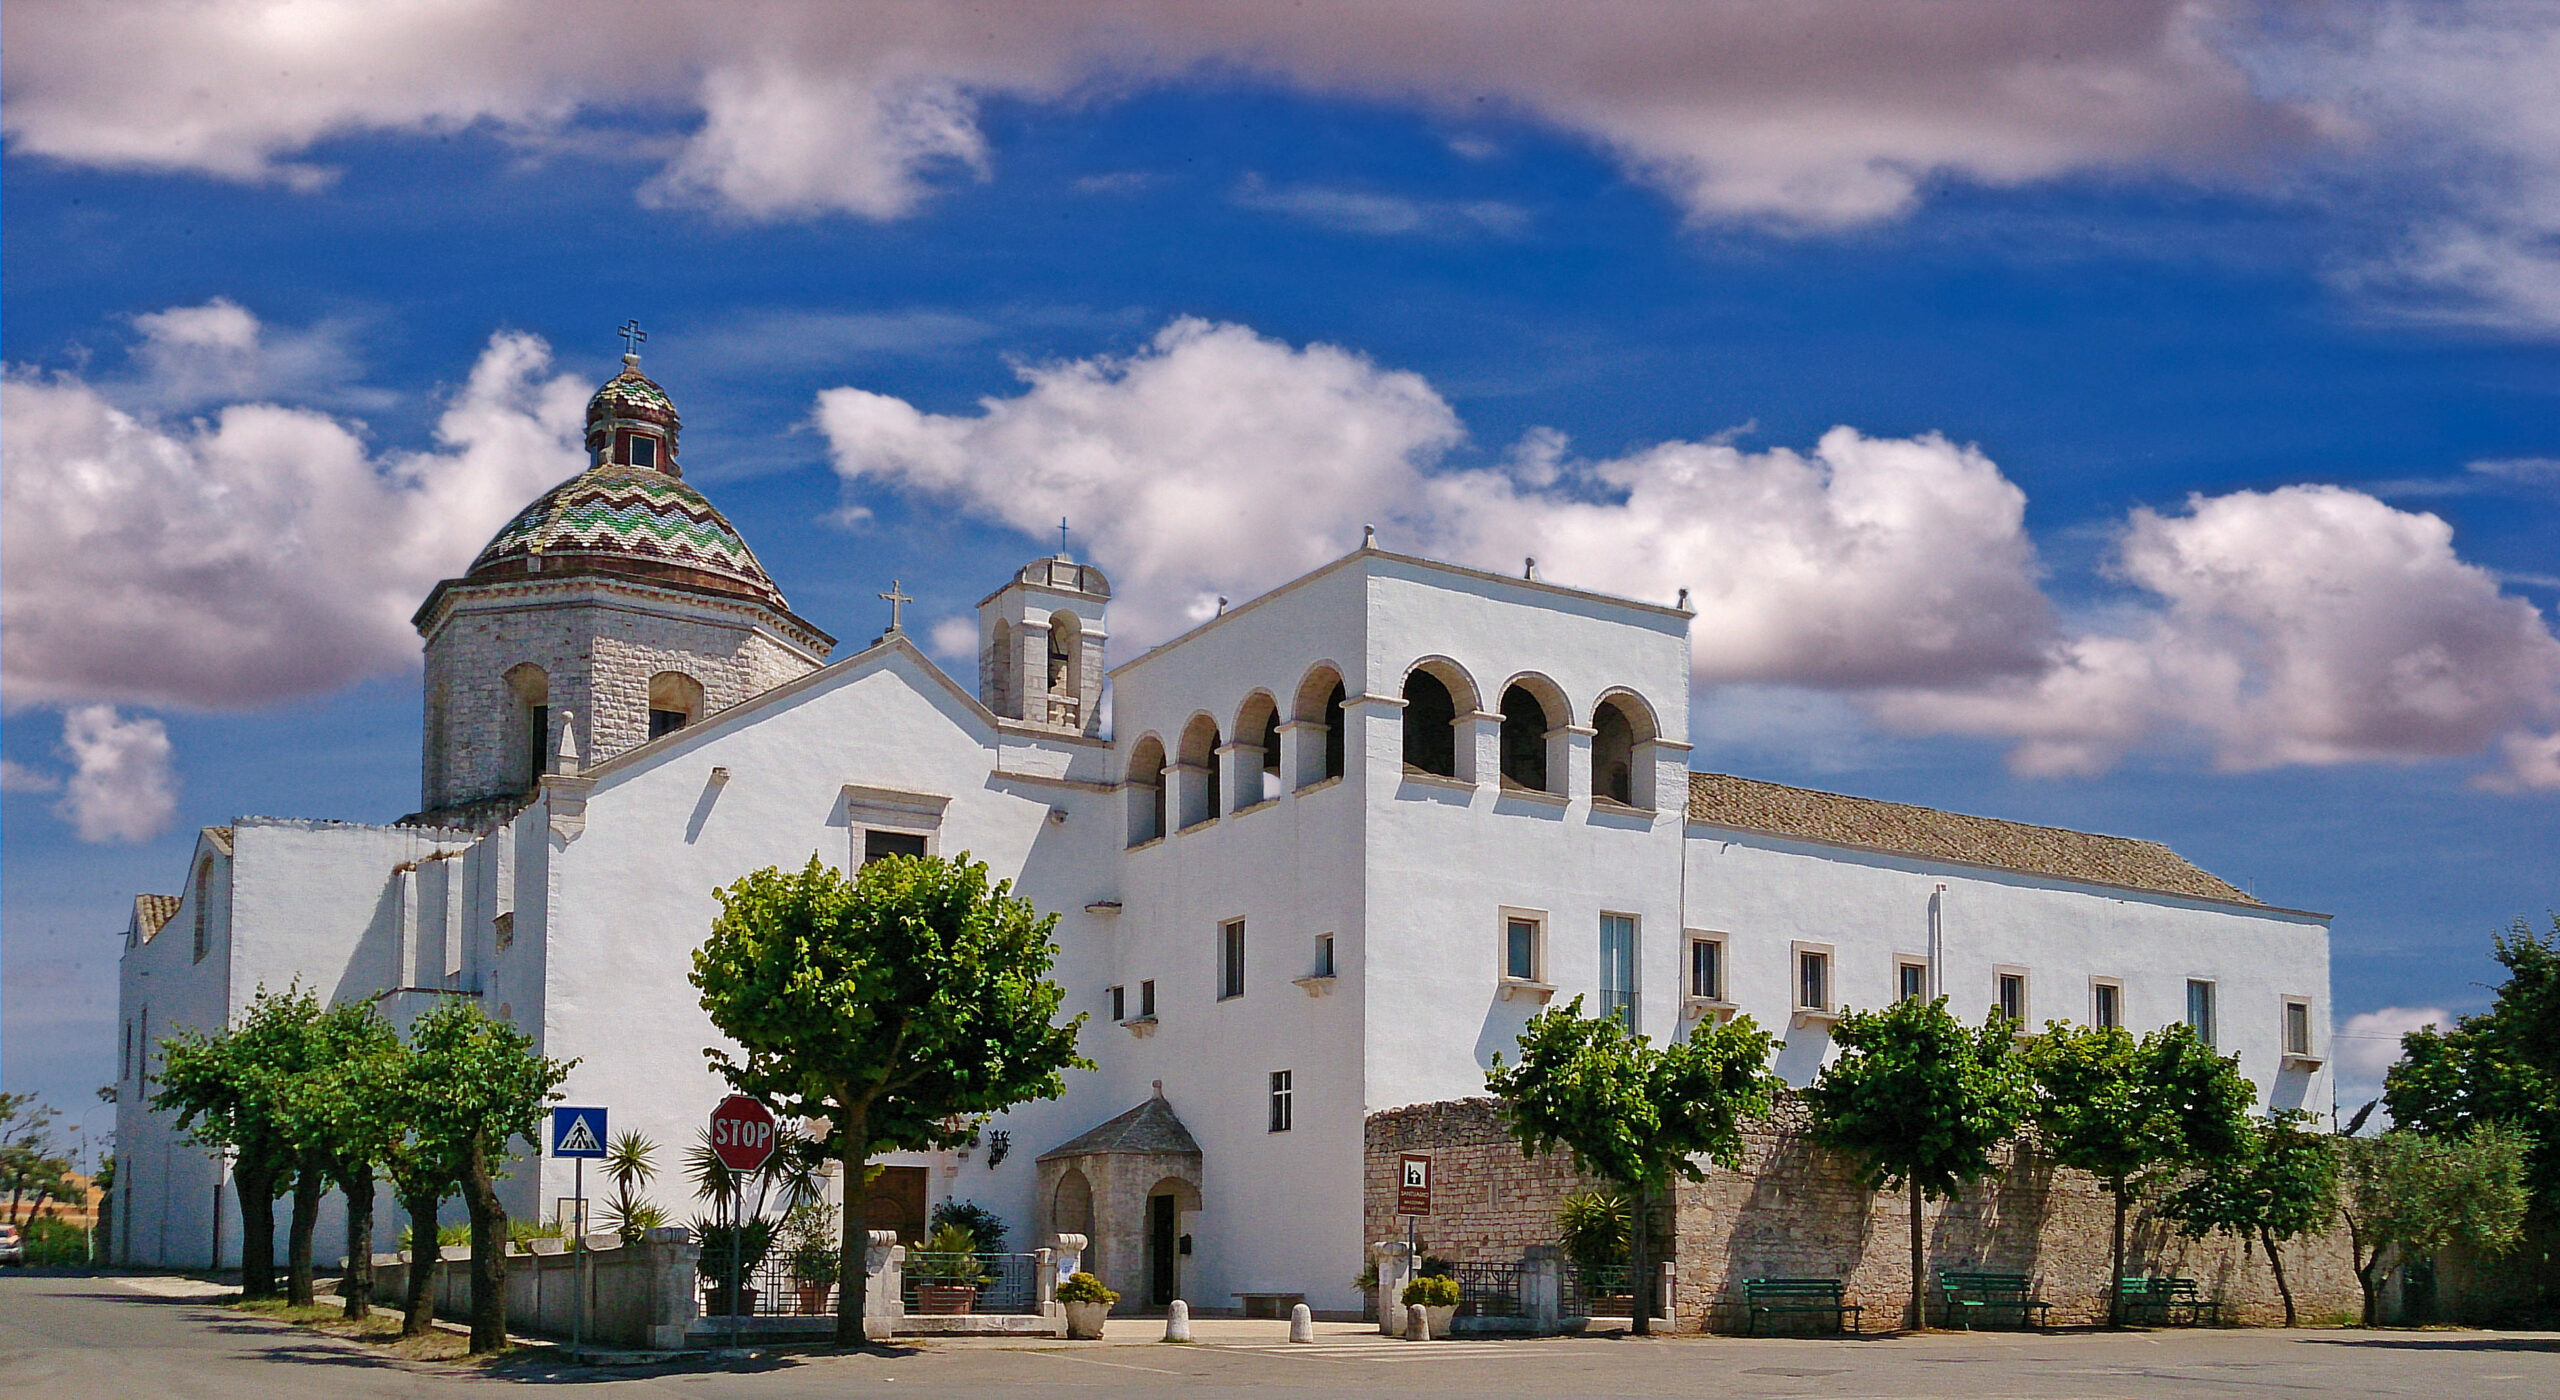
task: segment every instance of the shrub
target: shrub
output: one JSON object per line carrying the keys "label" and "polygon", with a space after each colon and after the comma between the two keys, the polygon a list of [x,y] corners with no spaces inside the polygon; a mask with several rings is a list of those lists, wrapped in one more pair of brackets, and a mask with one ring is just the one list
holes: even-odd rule
{"label": "shrub", "polygon": [[1616,1192],[1593,1189],[1574,1192],[1563,1200],[1556,1216],[1561,1245],[1568,1256],[1586,1273],[1628,1262],[1632,1218],[1626,1196]]}
{"label": "shrub", "polygon": [[1106,1305],[1117,1304],[1120,1295],[1106,1286],[1093,1273],[1080,1271],[1073,1274],[1058,1287],[1057,1298],[1062,1303],[1098,1303]]}
{"label": "shrub", "polygon": [[[724,1289],[751,1277],[770,1251],[773,1241],[773,1221],[751,1216],[738,1226],[697,1219],[691,1228],[701,1249],[696,1268],[701,1277]],[[731,1274],[731,1254],[733,1237],[737,1254],[737,1274]]]}
{"label": "shrub", "polygon": [[934,1228],[920,1251],[910,1252],[905,1274],[920,1283],[942,1286],[974,1286],[985,1281],[986,1273],[978,1254],[976,1241],[969,1230],[957,1224],[946,1223]]}
{"label": "shrub", "polygon": [[89,1239],[83,1227],[55,1217],[42,1215],[29,1218],[22,1224],[22,1240],[26,1262],[33,1265],[80,1266],[89,1264]]}
{"label": "shrub", "polygon": [[[466,1221],[438,1226],[436,1243],[441,1247],[469,1245],[470,1241],[470,1227]],[[397,1248],[404,1252],[412,1250],[413,1233],[410,1227],[402,1226],[397,1235]]]}
{"label": "shrub", "polygon": [[1442,1275],[1426,1275],[1415,1278],[1404,1290],[1401,1301],[1406,1306],[1418,1304],[1428,1307],[1455,1307],[1460,1301],[1460,1286],[1454,1278]]}
{"label": "shrub", "polygon": [[957,1226],[967,1232],[973,1241],[971,1248],[979,1254],[1001,1254],[1008,1231],[1006,1224],[996,1213],[971,1201],[945,1201],[933,1208],[929,1225],[936,1231],[948,1226]]}
{"label": "shrub", "polygon": [[840,1272],[840,1213],[834,1205],[809,1202],[788,1212],[782,1224],[782,1242],[795,1282],[810,1285],[837,1283]]}

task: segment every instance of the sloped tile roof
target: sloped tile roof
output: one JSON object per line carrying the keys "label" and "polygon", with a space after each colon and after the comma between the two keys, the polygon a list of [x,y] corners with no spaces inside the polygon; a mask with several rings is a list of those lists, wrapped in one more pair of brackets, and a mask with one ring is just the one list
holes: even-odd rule
{"label": "sloped tile roof", "polygon": [[145,893],[134,896],[134,922],[142,941],[148,942],[166,925],[182,904],[182,896]]}
{"label": "sloped tile roof", "polygon": [[1687,816],[1692,822],[1856,847],[1930,860],[1947,860],[2017,872],[2212,900],[2258,904],[2252,896],[2193,865],[2161,843],[1954,813],[1899,803],[1848,796],[1723,774],[1692,772]]}
{"label": "sloped tile roof", "polygon": [[785,611],[788,604],[736,529],[697,491],[675,476],[648,468],[603,462],[546,492],[522,510],[484,547],[465,576],[474,579],[522,574],[529,559],[584,561],[609,572],[621,558],[694,571],[725,582],[728,588]]}
{"label": "sloped tile roof", "polygon": [[1157,1096],[1042,1155],[1039,1160],[1103,1153],[1200,1154],[1199,1145],[1162,1097]]}

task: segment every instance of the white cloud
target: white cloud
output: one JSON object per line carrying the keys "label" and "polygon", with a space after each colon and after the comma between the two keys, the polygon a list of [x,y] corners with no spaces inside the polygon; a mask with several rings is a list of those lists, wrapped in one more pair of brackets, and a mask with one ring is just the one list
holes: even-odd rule
{"label": "white cloud", "polygon": [[175,810],[176,778],[171,764],[172,748],[162,721],[148,717],[122,718],[108,705],[91,705],[71,709],[65,714],[62,742],[75,764],[59,808],[84,842],[143,842],[165,830]]}
{"label": "white cloud", "polygon": [[1507,202],[1422,199],[1383,192],[1312,183],[1275,185],[1250,172],[1237,186],[1231,198],[1240,207],[1279,214],[1338,231],[1377,236],[1420,236],[1446,238],[1516,235],[1527,227],[1530,217],[1527,210]]}
{"label": "white cloud", "polygon": [[2503,737],[2499,748],[2504,767],[2482,775],[2476,780],[2478,785],[2491,790],[2515,792],[2538,791],[2560,792],[2560,733],[2544,735],[2517,733]]}
{"label": "white cloud", "polygon": [[43,793],[58,791],[63,784],[58,776],[19,763],[10,759],[0,758],[0,792]]}
{"label": "white cloud", "polygon": [[936,620],[928,630],[929,646],[933,653],[955,663],[974,663],[977,657],[979,637],[978,624],[972,617],[952,616]]}
{"label": "white cloud", "polygon": [[362,366],[347,341],[349,327],[334,322],[295,331],[267,326],[234,301],[218,297],[202,305],[170,308],[132,318],[142,338],[133,356],[140,374],[106,386],[124,407],[177,413],[215,404],[250,400],[325,401],[374,407],[389,403],[390,395],[353,386]]}
{"label": "white cloud", "polygon": [[[2449,524],[2434,515],[2396,510],[2358,492],[2330,485],[2192,498],[2181,516],[2136,509],[2117,553],[2118,571],[2151,599],[2131,626],[2079,635],[2061,644],[2041,675],[1881,697],[1880,712],[1889,723],[1913,730],[1953,730],[2019,738],[2012,765],[2034,775],[2101,771],[2135,743],[2163,735],[2199,735],[2225,769],[2470,755],[2523,727],[2560,717],[2560,645],[2531,601],[2503,594],[2494,575],[2457,557]],[[2531,781],[2526,761],[2515,780]]]}
{"label": "white cloud", "polygon": [[2390,1007],[2351,1016],[2334,1030],[2332,1044],[2342,1110],[2350,1114],[2362,1104],[2379,1096],[2385,1074],[2401,1057],[2401,1036],[2431,1026],[2449,1026],[2454,1018],[2442,1007]]}
{"label": "white cloud", "polygon": [[[104,389],[75,377],[13,372],[0,382],[0,543],[10,563],[0,587],[0,704],[113,702],[226,708],[327,691],[352,680],[416,665],[418,643],[407,619],[433,582],[466,566],[476,549],[528,498],[580,468],[579,415],[589,387],[551,373],[548,348],[528,335],[496,335],[436,423],[437,451],[373,454],[355,424],[305,408],[235,401],[200,419],[172,423],[118,406]],[[194,353],[257,355],[264,341],[252,316],[219,302],[145,318],[145,363],[191,383]],[[146,372],[143,400],[162,382]]]}

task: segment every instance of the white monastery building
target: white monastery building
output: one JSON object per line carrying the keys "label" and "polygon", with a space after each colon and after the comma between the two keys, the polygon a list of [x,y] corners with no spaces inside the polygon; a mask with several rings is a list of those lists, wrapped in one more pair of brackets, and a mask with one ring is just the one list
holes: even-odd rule
{"label": "white monastery building", "polygon": [[[1363,1254],[1363,1125],[1386,1109],[1481,1095],[1486,1067],[1539,1008],[1578,996],[1660,1040],[1741,1011],[1784,1037],[1778,1070],[1798,1084],[1816,1073],[1841,1010],[1942,993],[1960,1014],[2150,1027],[2185,1019],[2238,1062],[2270,1107],[2325,1106],[2329,1002],[2326,916],[2265,906],[2155,843],[1977,818],[1690,770],[1690,612],[1363,547],[1106,671],[1109,581],[1065,554],[1030,561],[982,601],[975,685],[946,675],[897,627],[849,656],[797,615],[728,522],[681,477],[676,409],[630,356],[588,409],[589,469],[534,501],[416,613],[425,648],[423,811],[390,826],[249,817],[202,832],[179,894],[138,896],[122,962],[117,1257],[181,1267],[237,1258],[238,1215],[219,1166],[147,1108],[160,1038],[236,1018],[259,985],[376,1001],[400,1025],[441,998],[467,997],[576,1065],[564,1095],[661,1144],[657,1200],[689,1219],[678,1161],[724,1088],[702,1055],[718,1039],[686,978],[723,886],[757,867],[966,851],[1058,920],[1058,971],[1096,1071],[1070,1073],[1067,1094],[990,1120],[973,1150],[898,1157],[872,1190],[870,1224],[918,1235],[933,1202],[970,1199],[1004,1216],[1020,1249],[1063,1229],[1093,1237],[1088,1262],[1137,1307],[1178,1295],[1212,1309],[1244,1291],[1299,1293],[1320,1310],[1353,1310]],[[501,1186],[515,1216],[554,1219],[572,1195],[569,1163],[527,1157]]]}

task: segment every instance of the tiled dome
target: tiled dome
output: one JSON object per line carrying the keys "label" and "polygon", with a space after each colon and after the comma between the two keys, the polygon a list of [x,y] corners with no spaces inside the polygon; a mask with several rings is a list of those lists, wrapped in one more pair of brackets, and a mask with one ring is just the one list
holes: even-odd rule
{"label": "tiled dome", "polygon": [[544,493],[509,522],[480,553],[464,577],[476,581],[549,573],[598,572],[696,586],[748,597],[787,612],[786,601],[737,531],[700,493],[667,472],[603,462]]}
{"label": "tiled dome", "polygon": [[586,415],[585,444],[592,460],[611,447],[616,427],[644,427],[664,433],[666,466],[671,475],[682,475],[675,463],[681,418],[663,389],[639,371],[637,354],[625,354],[623,371],[600,387],[590,401]]}

